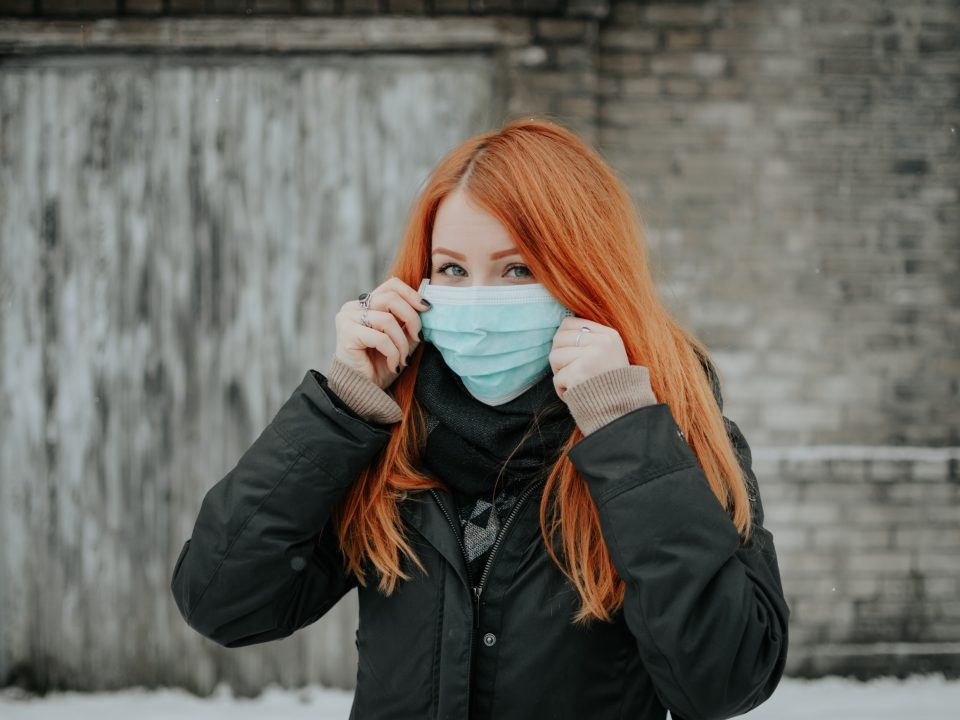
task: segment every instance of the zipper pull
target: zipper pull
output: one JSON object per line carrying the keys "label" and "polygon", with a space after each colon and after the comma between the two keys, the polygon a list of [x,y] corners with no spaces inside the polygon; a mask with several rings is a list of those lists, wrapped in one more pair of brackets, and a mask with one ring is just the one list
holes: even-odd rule
{"label": "zipper pull", "polygon": [[480,596],[482,589],[482,587],[478,585],[473,587],[475,602],[475,610],[474,614],[475,618],[475,627],[479,629],[480,623],[479,624],[480,611]]}

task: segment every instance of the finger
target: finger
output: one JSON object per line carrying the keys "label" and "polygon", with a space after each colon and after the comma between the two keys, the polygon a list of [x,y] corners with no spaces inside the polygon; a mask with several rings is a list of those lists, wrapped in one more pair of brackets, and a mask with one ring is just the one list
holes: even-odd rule
{"label": "finger", "polygon": [[[555,333],[552,342],[554,348],[573,347],[584,347],[600,345],[605,347],[609,336],[602,335],[593,331],[581,333],[580,327],[575,328],[559,330]],[[581,336],[579,345],[577,345],[577,338],[579,334]]]}
{"label": "finger", "polygon": [[416,290],[395,276],[392,276],[382,284],[378,289],[393,290],[406,300],[412,307],[421,310],[427,310],[429,306],[423,303],[419,294]]}
{"label": "finger", "polygon": [[555,375],[576,359],[584,356],[583,348],[566,346],[554,348],[550,353],[548,357],[551,368]]}
{"label": "finger", "polygon": [[355,336],[364,347],[377,350],[385,359],[388,367],[398,373],[400,372],[401,353],[389,335],[374,328],[358,324],[355,328]]}
{"label": "finger", "polygon": [[376,309],[390,311],[402,324],[403,330],[408,336],[410,343],[418,343],[421,326],[421,322],[418,311],[407,302],[406,298],[393,289],[381,291],[370,307],[376,305]]}
{"label": "finger", "polygon": [[567,388],[566,374],[562,371],[558,373],[554,373],[553,378],[553,385],[558,396],[562,399]]}
{"label": "finger", "polygon": [[602,333],[613,329],[600,323],[580,317],[574,316],[567,316],[562,319],[557,331],[565,331],[573,329],[578,330],[582,327],[586,326],[593,332]]}
{"label": "finger", "polygon": [[[410,346],[409,341],[394,315],[387,311],[369,309],[367,313],[366,320],[374,328],[388,335],[395,345],[400,353],[402,365],[406,365],[405,357],[410,354]],[[357,310],[355,316],[357,323],[364,327],[361,321],[364,310]]]}

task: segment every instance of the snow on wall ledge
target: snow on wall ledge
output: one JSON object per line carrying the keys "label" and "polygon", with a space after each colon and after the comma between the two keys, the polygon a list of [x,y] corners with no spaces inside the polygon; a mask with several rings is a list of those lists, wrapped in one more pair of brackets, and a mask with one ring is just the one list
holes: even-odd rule
{"label": "snow on wall ledge", "polygon": [[792,611],[788,674],[811,677],[835,673],[865,677],[923,671],[940,671],[952,676],[960,675],[960,492],[960,447],[817,446],[786,448],[755,448],[752,463],[761,488],[766,525],[774,534],[787,599]]}

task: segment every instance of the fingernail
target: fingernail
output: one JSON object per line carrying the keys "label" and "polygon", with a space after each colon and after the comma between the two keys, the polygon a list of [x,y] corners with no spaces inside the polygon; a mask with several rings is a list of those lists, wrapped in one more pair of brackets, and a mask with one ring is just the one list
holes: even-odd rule
{"label": "fingernail", "polygon": [[428,309],[432,307],[432,303],[428,300],[424,298],[421,298],[421,303],[427,306]]}

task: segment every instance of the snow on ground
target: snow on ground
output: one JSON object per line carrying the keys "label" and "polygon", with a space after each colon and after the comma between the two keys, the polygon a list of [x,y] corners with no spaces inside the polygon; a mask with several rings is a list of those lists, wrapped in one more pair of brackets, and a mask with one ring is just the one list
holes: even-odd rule
{"label": "snow on ground", "polygon": [[[0,690],[0,717],[4,720],[47,720],[66,718],[73,720],[162,720],[187,718],[205,720],[347,720],[353,692],[328,689],[314,685],[298,690],[284,690],[271,685],[256,699],[235,698],[227,684],[220,684],[210,698],[199,698],[178,689],[151,691],[136,688],[112,693],[52,693],[42,699],[23,698],[15,688]],[[829,678],[811,681],[784,679],[771,699],[754,711],[740,717],[752,720],[827,720],[832,717],[847,720],[954,720],[960,717],[960,680],[948,680],[935,676],[912,676],[906,680],[880,679],[864,683],[849,679]]]}

